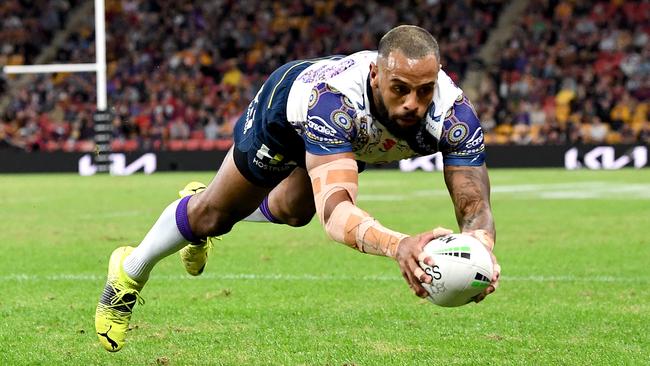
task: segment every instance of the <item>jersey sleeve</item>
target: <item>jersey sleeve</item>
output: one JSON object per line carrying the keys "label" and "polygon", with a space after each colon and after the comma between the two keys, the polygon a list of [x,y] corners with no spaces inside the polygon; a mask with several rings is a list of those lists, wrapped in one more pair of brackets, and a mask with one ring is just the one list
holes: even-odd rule
{"label": "jersey sleeve", "polygon": [[354,126],[354,120],[357,112],[349,98],[325,83],[321,83],[313,88],[309,100],[307,115],[307,121],[304,127],[303,137],[305,142],[305,147],[307,152],[318,155],[327,155],[353,151],[352,142],[356,134]]}
{"label": "jersey sleeve", "polygon": [[468,99],[461,95],[447,114],[443,124],[443,129],[439,143],[439,149],[442,153],[443,157],[443,164],[452,166],[479,166],[483,164],[485,160],[485,152],[484,137],[480,122],[473,107]]}

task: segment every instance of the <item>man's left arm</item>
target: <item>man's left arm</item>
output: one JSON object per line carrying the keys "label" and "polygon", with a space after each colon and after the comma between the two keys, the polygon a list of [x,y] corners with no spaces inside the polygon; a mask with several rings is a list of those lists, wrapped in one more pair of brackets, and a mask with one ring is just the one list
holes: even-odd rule
{"label": "man's left arm", "polygon": [[454,205],[456,219],[461,232],[469,234],[480,240],[490,251],[494,265],[494,272],[491,284],[484,292],[477,297],[475,301],[480,301],[497,288],[500,274],[500,267],[493,253],[496,236],[495,226],[490,203],[490,184],[485,159],[485,151],[483,134],[479,120],[472,105],[466,97],[461,96],[455,103],[449,114],[444,121],[442,137],[439,142],[439,147],[443,154],[444,170],[444,179]]}
{"label": "man's left arm", "polygon": [[486,166],[483,164],[480,166],[444,166],[444,179],[454,205],[456,219],[460,229],[463,232],[472,232],[478,230],[484,231],[481,235],[485,235],[489,247],[493,248],[495,243],[496,235],[495,227],[490,202],[490,183]]}

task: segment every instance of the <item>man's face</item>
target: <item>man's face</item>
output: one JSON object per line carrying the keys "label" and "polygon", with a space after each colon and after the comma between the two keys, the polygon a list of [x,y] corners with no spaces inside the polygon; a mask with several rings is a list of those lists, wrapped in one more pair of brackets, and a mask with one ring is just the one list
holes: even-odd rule
{"label": "man's face", "polygon": [[375,104],[382,118],[386,118],[401,128],[407,128],[417,124],[423,119],[428,107],[432,100],[434,88],[440,68],[439,62],[433,54],[417,59],[409,59],[399,51],[393,51],[386,57],[379,56],[376,64],[371,64],[370,79]]}

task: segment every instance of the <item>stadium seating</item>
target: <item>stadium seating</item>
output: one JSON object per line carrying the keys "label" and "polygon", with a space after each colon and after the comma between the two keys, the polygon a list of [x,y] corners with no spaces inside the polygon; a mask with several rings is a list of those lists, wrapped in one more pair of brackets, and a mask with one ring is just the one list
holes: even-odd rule
{"label": "stadium seating", "polygon": [[[490,111],[495,113],[496,126],[490,126],[488,141],[501,139],[503,125],[526,125],[538,135],[529,140],[533,144],[578,143],[629,143],[644,142],[639,133],[648,122],[648,102],[650,98],[650,26],[650,4],[646,1],[556,1],[532,0],[511,37],[506,43],[501,55],[498,69],[493,70],[478,99],[473,102],[481,116]],[[539,124],[545,127],[533,127]]]}
{"label": "stadium seating", "polygon": [[[153,150],[220,149],[231,145],[232,125],[267,76],[276,67],[289,60],[375,48],[378,37],[397,23],[421,24],[439,38],[445,69],[459,84],[477,55],[496,24],[499,16],[509,2],[502,0],[427,1],[390,3],[381,1],[347,2],[293,2],[291,6],[279,8],[273,0],[258,1],[254,11],[241,2],[224,3],[151,0],[132,2],[106,1],[107,26],[108,94],[114,121],[114,151]],[[487,132],[486,141],[491,144],[558,144],[596,141],[589,135],[595,115],[608,126],[604,141],[633,143],[647,140],[650,87],[650,50],[649,5],[647,1],[558,1],[532,0],[516,25],[514,33],[501,50],[498,68],[491,69],[473,102]],[[9,89],[0,118],[8,145],[31,150],[63,150],[63,141],[85,141],[92,138],[91,114],[95,99],[93,74],[40,75],[25,86],[15,86],[11,79],[0,86]],[[26,7],[21,1],[13,0],[0,4],[0,15],[6,20],[0,28],[0,41],[11,46],[11,52],[0,52],[0,64],[31,63],[41,54],[57,32],[66,37],[56,57],[59,62],[88,62],[94,59],[92,14],[86,14],[87,23],[77,30],[63,30],[66,19],[80,8],[81,0],[37,1],[42,6]],[[31,39],[28,47],[12,38],[19,22],[27,25],[21,31],[38,32],[46,28],[45,37]],[[176,141],[169,125],[177,119],[189,130],[188,141]],[[55,18],[45,21],[44,9],[54,9]]]}
{"label": "stadium seating", "polygon": [[[426,1],[406,6],[379,1],[353,2],[295,2],[289,7],[278,7],[274,1],[258,1],[254,11],[241,2],[231,2],[216,7],[210,2],[144,0],[132,3],[110,0],[105,3],[109,36],[107,48],[109,80],[108,90],[110,103],[116,116],[114,136],[116,140],[141,140],[143,148],[195,149],[220,148],[231,145],[221,141],[213,143],[193,142],[206,139],[208,125],[211,137],[229,140],[233,123],[269,73],[276,67],[289,60],[375,48],[378,37],[393,26],[402,23],[415,23],[429,29],[438,36],[445,52],[447,70],[458,82],[494,23],[505,0],[470,0],[459,2]],[[22,126],[26,121],[15,119],[19,111],[27,111],[34,116],[45,115],[65,123],[67,132],[63,139],[78,139],[83,110],[92,111],[95,98],[93,75],[69,75],[39,76],[34,83],[12,92],[12,102],[2,115],[2,123]],[[86,26],[69,33],[57,62],[87,62],[93,59],[92,17],[88,13]],[[190,129],[190,142],[186,143],[167,141],[169,122],[179,117]],[[114,147],[119,150],[126,146],[117,142]],[[20,135],[12,134],[11,139],[20,140]],[[77,1],[70,1],[72,13]],[[239,18],[233,19],[232,14],[238,14]],[[471,11],[472,19],[465,17]]]}

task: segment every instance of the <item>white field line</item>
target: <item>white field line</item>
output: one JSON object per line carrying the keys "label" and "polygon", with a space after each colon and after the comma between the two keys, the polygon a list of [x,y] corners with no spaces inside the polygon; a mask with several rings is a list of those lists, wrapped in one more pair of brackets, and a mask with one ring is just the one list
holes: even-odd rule
{"label": "white field line", "polygon": [[[377,275],[356,276],[334,275],[304,274],[299,275],[283,274],[232,273],[234,274],[205,274],[199,277],[191,277],[187,275],[152,275],[151,279],[155,281],[183,281],[212,280],[237,281],[241,280],[262,281],[312,281],[316,282],[359,281],[383,281],[390,282],[403,280],[400,276]],[[650,277],[636,276],[582,276],[564,275],[554,276],[533,275],[529,276],[503,276],[501,282],[578,282],[601,283],[650,283]],[[75,274],[71,273],[50,275],[37,275],[21,273],[0,274],[0,282],[33,282],[84,281],[98,282],[106,279],[105,275],[85,274]]]}
{"label": "white field line", "polygon": [[[531,198],[546,199],[619,199],[623,200],[630,199],[650,199],[650,184],[638,183],[613,183],[597,181],[589,182],[558,183],[540,184],[498,185],[492,185],[491,192],[495,195],[507,195],[511,198],[522,198],[527,199]],[[359,194],[359,201],[385,201],[418,200],[422,197],[440,197],[449,195],[446,190],[429,189],[409,191],[399,194]]]}
{"label": "white field line", "polygon": [[144,215],[148,213],[147,211],[139,210],[127,210],[125,211],[117,211],[101,213],[85,214],[79,216],[79,218],[84,219],[90,219],[95,220],[99,218],[107,218],[128,217],[132,217]]}

